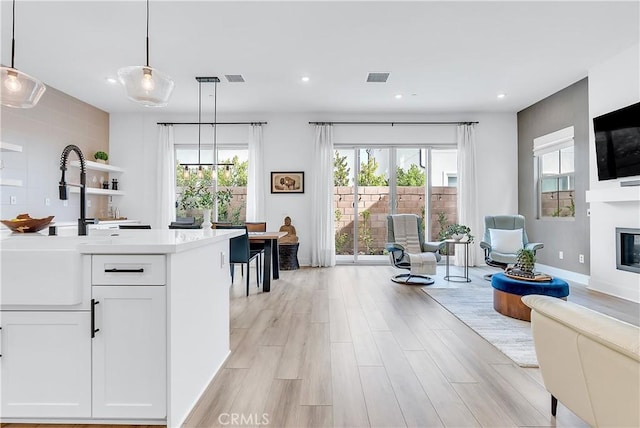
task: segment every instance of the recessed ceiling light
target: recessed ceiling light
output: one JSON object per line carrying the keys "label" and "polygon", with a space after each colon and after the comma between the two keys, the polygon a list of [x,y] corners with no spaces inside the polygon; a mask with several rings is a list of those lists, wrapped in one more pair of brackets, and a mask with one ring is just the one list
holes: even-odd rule
{"label": "recessed ceiling light", "polygon": [[396,94],[395,97],[396,99],[400,99],[404,96],[401,94]]}
{"label": "recessed ceiling light", "polygon": [[506,94],[502,93],[499,93],[497,96],[498,99],[502,99],[506,97]]}
{"label": "recessed ceiling light", "polygon": [[301,79],[302,82],[306,82],[305,83],[310,81],[310,78],[307,76],[303,76]]}
{"label": "recessed ceiling light", "polygon": [[108,77],[105,79],[108,83],[112,84],[116,84],[117,83],[117,79],[116,79],[112,77]]}

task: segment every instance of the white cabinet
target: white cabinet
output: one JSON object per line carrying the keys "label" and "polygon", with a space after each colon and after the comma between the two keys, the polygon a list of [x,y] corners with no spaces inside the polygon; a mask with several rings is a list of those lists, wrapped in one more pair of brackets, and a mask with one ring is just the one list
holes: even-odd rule
{"label": "white cabinet", "polygon": [[0,315],[1,328],[0,332],[1,342],[0,375],[1,392],[1,413],[3,418],[19,417],[44,418],[86,418],[91,416],[91,359],[90,314],[86,312],[20,312],[2,311]]}
{"label": "white cabinet", "polygon": [[93,418],[108,418],[157,419],[166,418],[166,286],[93,286],[95,326],[98,330],[93,341]]}

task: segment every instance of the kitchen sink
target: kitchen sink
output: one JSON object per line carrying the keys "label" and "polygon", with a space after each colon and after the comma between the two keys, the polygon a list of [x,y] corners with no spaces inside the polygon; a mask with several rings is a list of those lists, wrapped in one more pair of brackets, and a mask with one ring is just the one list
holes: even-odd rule
{"label": "kitchen sink", "polygon": [[83,298],[82,277],[82,257],[78,249],[84,243],[106,242],[104,238],[81,236],[52,237],[40,235],[12,235],[0,241],[0,304],[3,309],[8,309],[12,306],[52,306],[65,306],[81,304]]}

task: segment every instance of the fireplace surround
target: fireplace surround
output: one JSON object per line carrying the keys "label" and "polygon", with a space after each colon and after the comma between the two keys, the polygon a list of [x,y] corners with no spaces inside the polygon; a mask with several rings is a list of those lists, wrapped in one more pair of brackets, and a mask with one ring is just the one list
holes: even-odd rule
{"label": "fireplace surround", "polygon": [[628,271],[640,274],[640,229],[624,228],[616,228],[616,268],[620,270]]}

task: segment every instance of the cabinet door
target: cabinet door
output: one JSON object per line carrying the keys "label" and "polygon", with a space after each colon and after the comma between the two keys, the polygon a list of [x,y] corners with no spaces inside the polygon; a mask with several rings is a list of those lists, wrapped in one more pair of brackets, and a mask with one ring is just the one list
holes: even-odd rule
{"label": "cabinet door", "polygon": [[10,312],[4,311],[0,313],[2,354],[0,360],[1,408],[2,418],[62,418],[91,417],[91,359],[90,314],[86,312]]}
{"label": "cabinet door", "polygon": [[93,418],[139,418],[160,419],[166,417],[166,299],[164,286],[93,286],[92,290],[94,302],[95,329],[98,329],[93,340]]}

